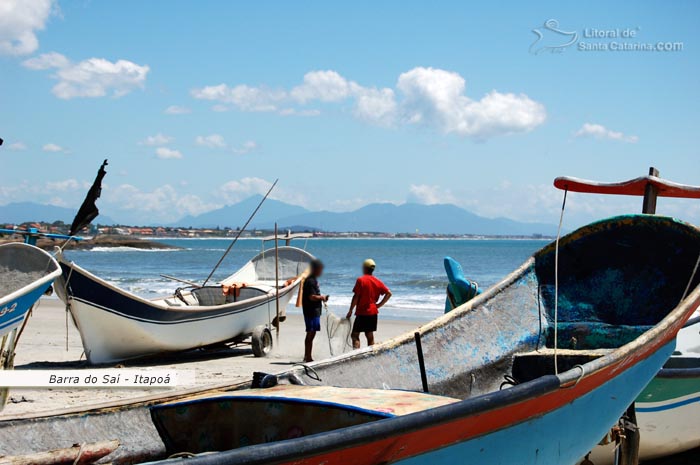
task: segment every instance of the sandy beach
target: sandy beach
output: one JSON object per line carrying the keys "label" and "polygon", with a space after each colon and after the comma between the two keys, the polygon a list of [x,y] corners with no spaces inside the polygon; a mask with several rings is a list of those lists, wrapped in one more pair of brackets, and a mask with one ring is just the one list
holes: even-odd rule
{"label": "sandy beach", "polygon": [[[13,389],[10,393],[10,402],[0,414],[1,421],[22,415],[34,415],[66,408],[87,408],[92,405],[126,400],[162,393],[174,394],[179,390],[226,384],[234,384],[250,380],[254,371],[274,373],[286,370],[294,363],[301,362],[303,354],[304,323],[300,315],[289,315],[281,328],[279,340],[271,354],[264,358],[255,358],[249,347],[225,348],[218,350],[201,350],[127,362],[118,365],[129,368],[144,367],[185,370],[194,370],[196,379],[195,385],[166,389]],[[15,370],[38,369],[69,369],[90,368],[85,359],[79,333],[71,321],[66,319],[65,307],[58,299],[44,298],[35,310],[21,338],[16,351]],[[380,320],[377,335],[377,342],[381,342],[417,328],[421,323],[397,320]],[[314,359],[319,360],[330,356],[327,336],[323,327],[314,344]],[[114,366],[101,366],[108,369]]]}

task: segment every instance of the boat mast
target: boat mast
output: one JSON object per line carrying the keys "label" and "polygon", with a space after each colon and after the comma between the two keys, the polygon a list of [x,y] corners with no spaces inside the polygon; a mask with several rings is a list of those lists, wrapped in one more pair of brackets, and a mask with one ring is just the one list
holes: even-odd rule
{"label": "boat mast", "polygon": [[238,230],[238,233],[214,267],[207,277],[204,281],[201,287],[204,287],[208,282],[226,257],[241,235],[245,231],[247,227],[270,194],[277,184],[279,179],[276,179],[250,216],[242,228]]}
{"label": "boat mast", "polygon": [[[648,183],[645,188],[642,211],[643,214],[655,214],[658,194],[658,187],[652,184],[653,183]],[[659,177],[659,170],[654,167],[649,167],[649,176]]]}
{"label": "boat mast", "polygon": [[276,221],[274,226],[275,244],[275,262],[276,304],[276,334],[277,344],[279,347],[279,337],[281,324],[280,323],[280,313],[279,290],[280,285],[279,282],[279,257],[278,234],[278,226]]}

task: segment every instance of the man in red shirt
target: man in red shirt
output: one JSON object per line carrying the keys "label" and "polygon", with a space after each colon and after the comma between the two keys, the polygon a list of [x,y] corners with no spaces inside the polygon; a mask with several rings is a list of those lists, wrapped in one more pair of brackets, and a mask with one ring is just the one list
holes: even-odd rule
{"label": "man in red shirt", "polygon": [[376,265],[373,259],[366,259],[363,264],[363,275],[357,279],[356,283],[353,290],[354,295],[351,304],[350,308],[346,316],[347,320],[351,317],[354,309],[356,316],[351,335],[354,350],[360,348],[360,333],[364,333],[369,346],[374,345],[374,333],[377,328],[378,310],[385,305],[392,295],[391,291],[385,286],[383,282],[373,276]]}

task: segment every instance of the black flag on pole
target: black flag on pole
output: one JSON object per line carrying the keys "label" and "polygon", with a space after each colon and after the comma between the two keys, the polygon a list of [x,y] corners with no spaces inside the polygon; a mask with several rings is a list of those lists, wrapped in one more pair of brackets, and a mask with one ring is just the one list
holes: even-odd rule
{"label": "black flag on pole", "polygon": [[101,196],[101,186],[102,180],[106,174],[105,167],[109,162],[105,159],[98,172],[94,182],[74,219],[70,229],[69,235],[74,236],[81,230],[88,225],[98,216],[99,211],[96,205],[96,200]]}

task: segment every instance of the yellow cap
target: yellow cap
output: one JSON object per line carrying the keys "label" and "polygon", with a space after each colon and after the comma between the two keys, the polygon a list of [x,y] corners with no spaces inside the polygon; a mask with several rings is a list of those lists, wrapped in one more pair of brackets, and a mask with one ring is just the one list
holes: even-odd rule
{"label": "yellow cap", "polygon": [[367,258],[363,263],[363,267],[372,269],[376,268],[376,264],[374,260],[370,258]]}

